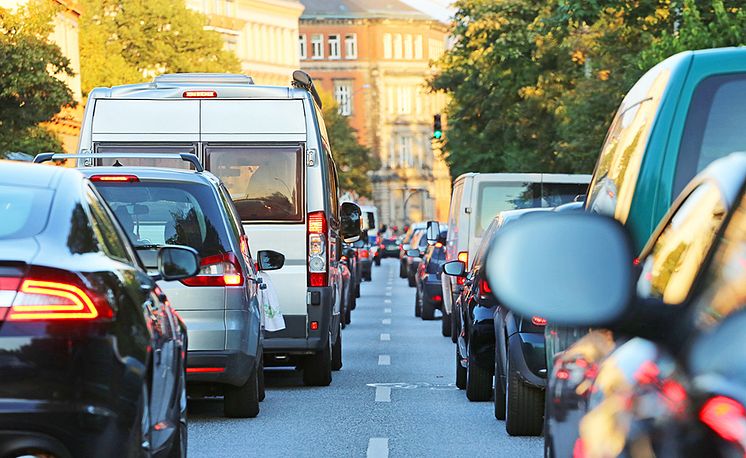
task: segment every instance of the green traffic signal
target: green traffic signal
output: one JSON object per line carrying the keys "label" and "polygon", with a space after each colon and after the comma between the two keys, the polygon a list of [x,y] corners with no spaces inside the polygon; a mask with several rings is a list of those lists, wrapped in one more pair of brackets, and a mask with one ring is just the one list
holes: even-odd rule
{"label": "green traffic signal", "polygon": [[434,138],[437,139],[441,139],[443,134],[444,133],[440,130],[436,130],[434,133]]}
{"label": "green traffic signal", "polygon": [[433,135],[435,139],[441,139],[443,135],[442,126],[441,114],[435,114],[433,118]]}

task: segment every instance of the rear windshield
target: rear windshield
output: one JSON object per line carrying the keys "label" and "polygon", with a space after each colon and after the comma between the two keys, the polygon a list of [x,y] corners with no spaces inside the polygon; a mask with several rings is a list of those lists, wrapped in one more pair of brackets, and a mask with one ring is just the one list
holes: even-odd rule
{"label": "rear windshield", "polygon": [[509,210],[540,207],[553,207],[573,201],[577,196],[587,192],[588,184],[564,183],[508,182],[493,183],[485,182],[479,184],[476,218],[475,236],[480,237],[493,219],[499,212]]}
{"label": "rear windshield", "polygon": [[140,182],[138,183],[97,183],[97,188],[112,209],[123,228],[136,248],[140,247],[141,256],[146,266],[153,266],[152,260],[142,254],[142,248],[147,247],[152,249],[158,246],[168,244],[189,246],[196,249],[201,257],[205,257],[230,252],[230,244],[217,197],[209,186],[195,183],[162,183]]}
{"label": "rear windshield", "polygon": [[43,230],[47,221],[53,194],[53,190],[38,188],[23,188],[0,185],[0,239],[10,239],[34,236]]}
{"label": "rear windshield", "polygon": [[261,221],[303,222],[302,204],[302,177],[301,150],[298,146],[286,147],[252,147],[230,146],[210,146],[205,149],[208,169],[222,180],[229,192],[243,222]]}

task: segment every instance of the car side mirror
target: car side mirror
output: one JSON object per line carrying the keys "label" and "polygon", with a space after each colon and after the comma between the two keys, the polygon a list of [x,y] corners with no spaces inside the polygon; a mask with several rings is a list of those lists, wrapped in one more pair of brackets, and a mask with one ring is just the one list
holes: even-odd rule
{"label": "car side mirror", "polygon": [[362,226],[362,211],[358,205],[351,202],[343,202],[340,207],[340,217],[341,225],[340,232],[342,237],[345,242],[350,243],[354,242],[362,238],[363,233]]}
{"label": "car side mirror", "polygon": [[416,249],[410,249],[406,252],[408,257],[420,257],[421,253],[420,254],[420,250]]}
{"label": "car side mirror", "polygon": [[451,261],[443,264],[443,273],[449,276],[460,277],[466,277],[466,266],[464,262],[456,260],[458,261]]}
{"label": "car side mirror", "polygon": [[194,276],[199,272],[200,266],[200,259],[197,251],[191,247],[181,246],[164,246],[159,249],[157,256],[157,263],[158,271],[162,279],[168,281],[179,280]]}
{"label": "car side mirror", "polygon": [[432,245],[438,241],[440,234],[440,226],[439,222],[435,221],[428,221],[427,226],[426,234],[427,242]]}
{"label": "car side mirror", "polygon": [[631,306],[634,298],[633,279],[633,254],[628,234],[616,220],[596,215],[565,213],[556,213],[549,215],[532,215],[513,222],[497,232],[487,255],[486,264],[487,279],[494,294],[501,303],[522,316],[540,316],[555,324],[572,326],[608,326],[618,321]]}
{"label": "car side mirror", "polygon": [[257,252],[258,262],[258,266],[259,270],[264,271],[268,271],[277,270],[281,269],[284,265],[285,260],[285,256],[278,252],[270,250],[262,250]]}

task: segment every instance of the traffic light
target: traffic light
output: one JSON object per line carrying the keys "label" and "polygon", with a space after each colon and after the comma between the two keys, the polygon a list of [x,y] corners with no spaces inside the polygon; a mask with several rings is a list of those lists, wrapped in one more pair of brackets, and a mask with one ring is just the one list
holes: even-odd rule
{"label": "traffic light", "polygon": [[441,139],[443,135],[442,125],[441,118],[441,114],[435,114],[434,117],[433,131],[433,135],[435,139]]}

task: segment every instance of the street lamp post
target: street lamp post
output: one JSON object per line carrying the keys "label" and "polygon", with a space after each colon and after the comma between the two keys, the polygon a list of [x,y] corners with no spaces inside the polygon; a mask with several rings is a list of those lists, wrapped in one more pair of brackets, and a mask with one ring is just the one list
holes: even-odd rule
{"label": "street lamp post", "polygon": [[[403,204],[403,225],[406,225],[407,221],[407,204],[410,198],[419,193],[424,192],[426,196],[429,196],[429,191],[425,188],[412,188],[410,189],[406,188],[402,188],[405,195],[405,198]],[[409,189],[410,193],[407,197],[406,193]]]}

